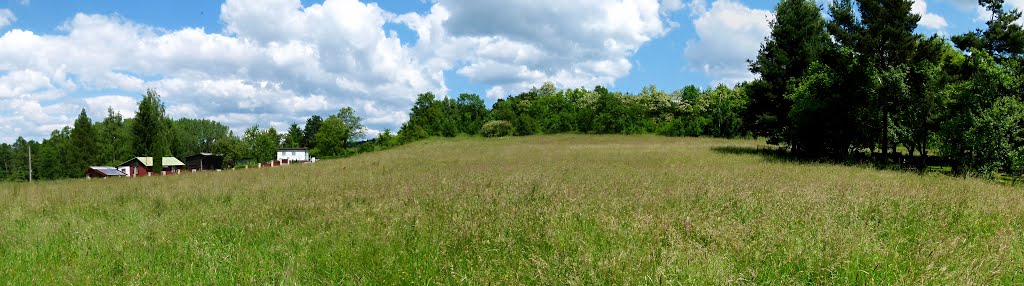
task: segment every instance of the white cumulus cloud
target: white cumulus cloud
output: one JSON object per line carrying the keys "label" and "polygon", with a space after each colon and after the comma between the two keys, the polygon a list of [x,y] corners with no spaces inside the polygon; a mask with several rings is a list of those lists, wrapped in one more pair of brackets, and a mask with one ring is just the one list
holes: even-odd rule
{"label": "white cumulus cloud", "polygon": [[[352,0],[328,0],[307,6],[298,0],[226,0],[221,6],[222,31],[208,31],[203,28],[166,29],[145,25],[114,15],[77,14],[50,34],[12,28],[0,37],[0,142],[11,142],[18,134],[39,140],[54,130],[70,124],[81,108],[88,108],[90,116],[103,117],[108,106],[130,117],[135,103],[149,87],[161,94],[171,116],[220,120],[238,131],[254,124],[282,129],[292,122],[302,123],[311,114],[330,114],[345,106],[352,106],[372,130],[395,129],[406,120],[417,93],[448,94],[445,74],[451,72],[479,84],[492,86],[486,95],[495,98],[517,93],[550,80],[563,87],[610,85],[631,71],[630,57],[644,44],[667,33],[672,27],[665,13],[696,6],[704,1],[652,0],[569,0],[563,1],[437,0],[427,12],[397,15],[375,4]],[[388,25],[403,25],[415,32],[416,39],[401,39]],[[0,28],[14,20],[13,13],[1,9]]]}
{"label": "white cumulus cloud", "polygon": [[628,74],[632,66],[628,59],[644,44],[667,33],[671,26],[663,18],[663,8],[657,0],[591,1],[578,0],[558,1],[439,0],[427,15],[408,14],[398,16],[398,21],[408,24],[419,36],[420,53],[439,61],[441,65],[457,68],[457,73],[474,82],[492,86],[486,96],[493,98],[503,97],[549,81],[563,87],[571,87],[613,84],[615,80]]}
{"label": "white cumulus cloud", "polygon": [[[353,106],[368,120],[390,127],[399,125],[417,93],[431,91],[443,94],[445,90],[439,66],[421,62],[411,47],[403,46],[399,38],[384,34],[383,25],[395,16],[374,5],[351,0],[331,0],[304,8],[296,1],[251,2],[228,1],[223,4],[222,18],[226,25],[225,34],[212,33],[196,28],[167,31],[139,24],[114,16],[79,14],[59,28],[64,34],[42,35],[22,30],[11,30],[0,38],[0,100],[6,100],[0,109],[0,120],[17,127],[17,132],[1,132],[9,135],[0,141],[11,141],[14,134],[37,138],[45,137],[54,127],[69,124],[79,107],[87,107],[92,115],[104,116],[107,104],[126,115],[126,98],[137,100],[146,88],[154,88],[162,95],[171,116],[221,119],[237,130],[253,124],[272,125],[280,129],[292,122],[302,122],[308,115],[334,113],[343,106]],[[69,112],[36,118],[18,115],[37,106],[45,110]],[[372,112],[357,109],[371,100],[379,110]],[[94,91],[104,91],[106,97],[87,96]],[[46,108],[60,104],[69,108]]]}
{"label": "white cumulus cloud", "polygon": [[763,41],[770,33],[769,23],[774,19],[774,15],[769,11],[750,8],[740,3],[729,0],[720,0],[713,3],[710,9],[701,14],[694,20],[693,24],[698,38],[689,41],[684,51],[684,57],[687,61],[690,69],[701,71],[711,77],[717,82],[730,84],[752,79],[756,76],[747,70],[747,60],[755,57]]}
{"label": "white cumulus cloud", "polygon": [[918,24],[922,26],[934,30],[938,30],[940,31],[946,28],[948,25],[947,21],[941,16],[933,13],[929,13],[927,9],[927,3],[923,0],[915,0],[912,6],[912,13],[922,16]]}

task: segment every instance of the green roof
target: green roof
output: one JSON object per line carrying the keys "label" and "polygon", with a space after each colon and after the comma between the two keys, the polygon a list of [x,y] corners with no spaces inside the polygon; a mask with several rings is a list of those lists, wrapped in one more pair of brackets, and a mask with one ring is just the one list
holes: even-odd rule
{"label": "green roof", "polygon": [[[176,158],[172,157],[163,157],[162,162],[162,166],[184,166],[186,165]],[[123,166],[125,165],[133,160],[138,160],[144,165],[148,167],[153,167],[153,157],[136,157],[120,165]]]}

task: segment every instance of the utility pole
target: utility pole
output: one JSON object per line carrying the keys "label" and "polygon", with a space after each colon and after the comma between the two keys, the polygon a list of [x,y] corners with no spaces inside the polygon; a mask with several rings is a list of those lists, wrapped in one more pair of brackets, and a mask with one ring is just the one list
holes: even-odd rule
{"label": "utility pole", "polygon": [[31,143],[28,143],[28,153],[29,151],[28,158],[28,166],[29,182],[31,183],[33,179],[32,168],[32,158]]}

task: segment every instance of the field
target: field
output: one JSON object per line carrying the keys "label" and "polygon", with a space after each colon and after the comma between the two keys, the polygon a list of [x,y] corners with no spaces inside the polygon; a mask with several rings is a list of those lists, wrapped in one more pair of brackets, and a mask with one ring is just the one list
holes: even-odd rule
{"label": "field", "polygon": [[754,154],[760,141],[644,136],[559,135],[493,139],[473,138],[431,139],[385,151],[343,159],[268,169],[213,172],[159,178],[71,180],[0,185],[0,282],[12,284],[417,284],[934,284],[1024,284],[1024,199],[1021,188],[989,181],[848,166],[795,163]]}

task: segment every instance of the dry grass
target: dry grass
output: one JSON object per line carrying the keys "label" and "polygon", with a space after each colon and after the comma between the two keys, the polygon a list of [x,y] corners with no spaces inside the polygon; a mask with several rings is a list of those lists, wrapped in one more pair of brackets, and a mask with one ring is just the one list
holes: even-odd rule
{"label": "dry grass", "polygon": [[0,184],[0,281],[13,284],[324,284],[784,284],[1024,284],[1024,207],[1020,189],[985,181],[831,165],[786,163],[759,156],[716,151],[716,147],[756,148],[757,141],[657,137],[560,135],[496,139],[466,138],[428,140],[386,151],[308,165],[158,178],[61,181],[31,184]]}

